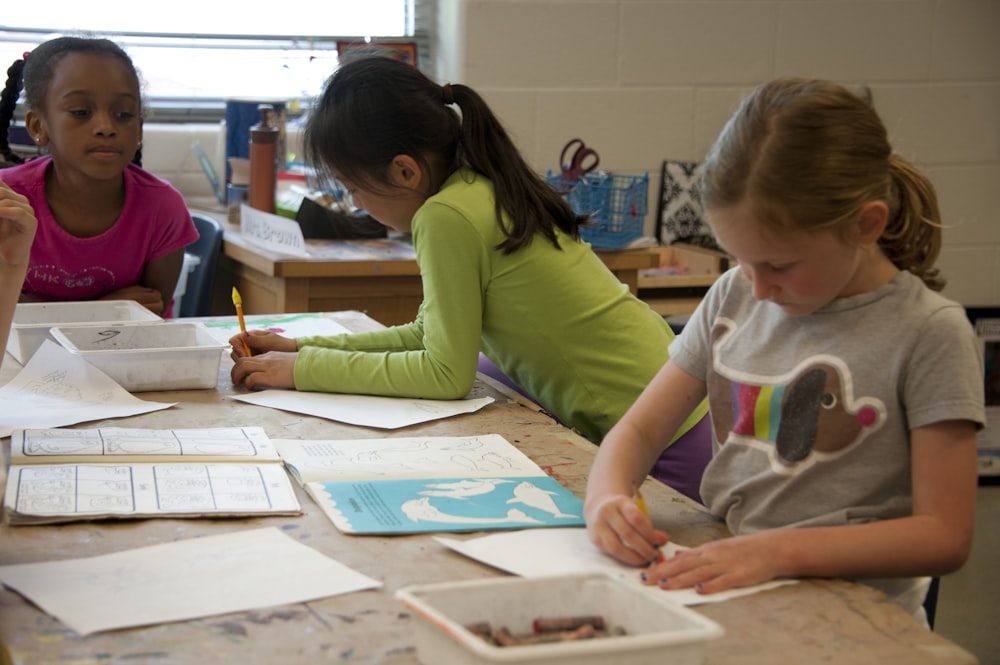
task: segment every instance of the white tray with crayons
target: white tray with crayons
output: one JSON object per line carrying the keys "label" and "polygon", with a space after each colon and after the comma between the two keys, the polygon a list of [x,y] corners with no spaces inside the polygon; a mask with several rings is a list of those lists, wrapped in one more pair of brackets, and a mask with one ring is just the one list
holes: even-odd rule
{"label": "white tray with crayons", "polygon": [[722,636],[722,627],[697,612],[657,595],[657,588],[646,589],[602,572],[534,578],[508,577],[406,587],[397,591],[396,598],[414,613],[413,625],[417,657],[423,665],[472,665],[478,663],[510,663],[520,665],[636,665],[654,662],[658,665],[699,665],[705,641]]}
{"label": "white tray with crayons", "polygon": [[56,326],[49,330],[54,339],[70,352],[78,355],[102,371],[130,392],[216,388],[223,350],[229,345],[218,342],[202,322],[190,321],[147,324],[110,324],[103,326]]}
{"label": "white tray with crayons", "polygon": [[26,363],[48,337],[51,327],[59,325],[95,325],[99,326],[115,323],[126,324],[163,322],[161,318],[133,300],[99,300],[95,301],[50,302],[19,303],[16,307],[6,350],[22,365]]}

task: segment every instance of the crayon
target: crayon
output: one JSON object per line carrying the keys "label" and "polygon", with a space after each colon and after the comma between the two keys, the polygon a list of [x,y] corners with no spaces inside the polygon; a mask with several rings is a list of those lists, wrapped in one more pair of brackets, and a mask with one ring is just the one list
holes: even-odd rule
{"label": "crayon", "polygon": [[605,627],[605,622],[603,617],[599,615],[586,615],[584,616],[548,618],[537,618],[533,620],[532,626],[534,633],[538,633],[564,631],[573,631],[585,625],[589,625],[598,630],[603,630]]}

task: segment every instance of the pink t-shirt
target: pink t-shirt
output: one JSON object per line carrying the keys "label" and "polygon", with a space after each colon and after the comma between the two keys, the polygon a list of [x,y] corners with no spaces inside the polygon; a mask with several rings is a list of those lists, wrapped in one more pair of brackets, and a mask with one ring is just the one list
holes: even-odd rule
{"label": "pink t-shirt", "polygon": [[[43,157],[20,165],[0,170],[0,178],[14,190],[27,197],[38,219],[38,226],[22,291],[26,295],[47,300],[65,301],[95,300],[112,291],[139,283],[146,264],[194,242],[199,236],[182,195],[167,182],[132,164],[124,170],[125,202],[119,218],[111,228],[96,237],[83,238],[68,234],[55,220],[45,197],[45,173],[51,162],[51,157]],[[171,317],[172,301],[164,314]]]}

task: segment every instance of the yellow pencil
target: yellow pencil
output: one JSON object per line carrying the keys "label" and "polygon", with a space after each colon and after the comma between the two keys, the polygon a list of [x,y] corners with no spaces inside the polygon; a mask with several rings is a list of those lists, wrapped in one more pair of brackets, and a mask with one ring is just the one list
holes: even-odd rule
{"label": "yellow pencil", "polygon": [[[242,307],[242,299],[235,285],[232,289],[232,301],[236,309],[237,314],[241,331],[244,335],[247,332]],[[244,339],[243,346],[246,356],[252,356],[252,351]]]}
{"label": "yellow pencil", "polygon": [[648,518],[650,517],[646,504],[644,500],[637,484],[633,483],[633,498],[636,504],[645,516]]}

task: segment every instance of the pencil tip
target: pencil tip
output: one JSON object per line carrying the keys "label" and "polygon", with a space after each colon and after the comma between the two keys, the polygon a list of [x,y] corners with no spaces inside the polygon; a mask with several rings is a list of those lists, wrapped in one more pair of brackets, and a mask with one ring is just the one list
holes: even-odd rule
{"label": "pencil tip", "polygon": [[232,289],[232,300],[235,305],[241,305],[241,297],[238,291],[235,286]]}

